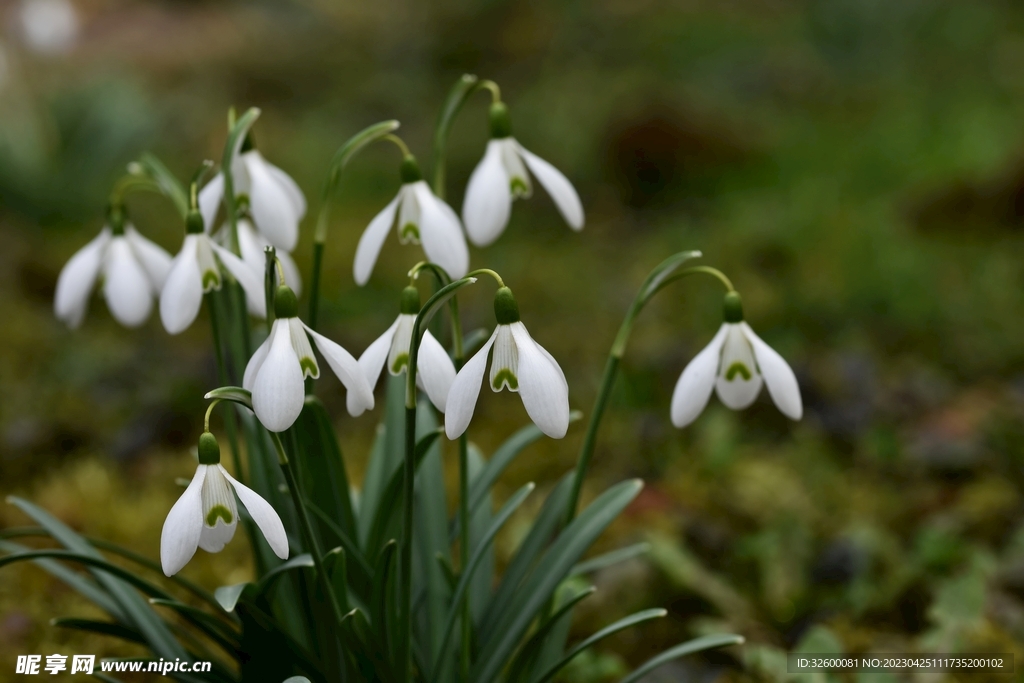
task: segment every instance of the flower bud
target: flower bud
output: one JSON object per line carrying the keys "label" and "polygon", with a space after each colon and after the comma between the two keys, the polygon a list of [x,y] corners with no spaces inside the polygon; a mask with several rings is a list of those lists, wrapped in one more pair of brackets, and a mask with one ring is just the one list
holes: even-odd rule
{"label": "flower bud", "polygon": [[496,102],[491,105],[489,114],[491,137],[495,139],[507,138],[511,136],[511,122],[507,106],[502,102]]}
{"label": "flower bud", "polygon": [[510,288],[506,287],[500,287],[495,294],[494,307],[495,316],[499,325],[508,325],[520,321],[520,316],[518,306]]}
{"label": "flower bud", "polygon": [[725,323],[738,323],[744,321],[741,297],[737,292],[731,291],[726,294],[724,298],[723,311]]}
{"label": "flower bud", "polygon": [[286,319],[298,317],[298,305],[297,298],[292,289],[285,285],[280,285],[277,289],[275,299],[275,316],[279,319]]}
{"label": "flower bud", "polygon": [[202,234],[205,230],[205,225],[202,215],[197,209],[193,208],[188,212],[186,219],[186,234]]}
{"label": "flower bud", "polygon": [[204,432],[199,439],[198,452],[199,462],[204,465],[216,465],[220,463],[220,450],[218,442],[215,436],[209,432]]}
{"label": "flower bud", "polygon": [[400,306],[400,314],[415,315],[420,312],[421,306],[419,290],[411,285],[402,290]]}
{"label": "flower bud", "polygon": [[409,154],[404,157],[400,167],[400,176],[403,184],[415,183],[422,180],[422,174],[416,159],[413,155]]}

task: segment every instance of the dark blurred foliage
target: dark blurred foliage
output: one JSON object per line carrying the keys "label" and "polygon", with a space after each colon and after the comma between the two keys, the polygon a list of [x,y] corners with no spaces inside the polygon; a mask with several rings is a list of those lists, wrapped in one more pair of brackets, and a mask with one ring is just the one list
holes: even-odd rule
{"label": "dark blurred foliage", "polygon": [[[748,646],[664,670],[651,680],[784,679],[786,651],[1021,651],[1024,634],[1024,270],[1024,8],[1004,0],[805,0],[800,2],[608,0],[596,2],[247,2],[75,0],[80,27],[76,43],[62,54],[36,54],[18,33],[18,2],[5,3],[0,108],[0,330],[0,480],[6,490],[60,491],[91,458],[118,459],[121,488],[165,491],[148,499],[150,527],[118,529],[100,507],[78,510],[71,482],[63,511],[86,529],[105,529],[153,550],[172,481],[143,463],[174,456],[182,475],[215,374],[204,316],[181,337],[168,338],[155,318],[138,332],[119,329],[97,296],[82,330],[68,333],[51,316],[54,281],[64,261],[100,228],[108,189],[129,161],[148,148],[186,179],[204,158],[219,158],[228,106],[263,108],[255,138],[266,156],[297,178],[316,212],[323,175],[336,146],[363,126],[389,117],[425,163],[438,106],[455,78],[468,71],[500,83],[520,142],[564,170],[581,192],[589,221],[582,235],[567,230],[543,191],[515,206],[507,233],[488,250],[472,250],[473,264],[496,268],[517,291],[525,322],[567,371],[572,405],[588,411],[613,333],[644,274],[672,251],[695,247],[736,281],[752,327],[791,362],[803,386],[806,418],[792,425],[763,396],[751,409],[733,415],[716,402],[686,431],[671,427],[667,406],[678,374],[720,322],[720,290],[715,282],[688,281],[659,296],[638,323],[601,435],[591,490],[626,476],[643,476],[650,486],[605,546],[648,537],[652,556],[608,571],[580,621],[609,620],[636,605],[669,604],[671,616],[577,660],[570,678],[601,681],[686,634],[721,629],[747,634]],[[398,188],[396,154],[382,145],[362,155],[345,175],[333,214],[324,289],[325,329],[348,349],[360,353],[393,319],[404,274],[420,253],[390,240],[368,287],[353,286],[350,261],[361,229]],[[448,195],[455,208],[486,140],[486,98],[480,94],[457,121],[450,146]],[[508,472],[507,485],[551,480],[573,465],[580,428],[563,441],[539,443]],[[490,449],[527,418],[516,401],[484,392],[471,437]],[[338,385],[326,379],[318,391],[333,411],[353,470],[360,472],[374,418],[348,419]],[[181,225],[166,201],[143,196],[130,200],[135,225],[172,252],[180,245]],[[44,626],[53,602],[26,601],[27,571],[0,596],[0,612]],[[479,288],[463,304],[467,328],[491,325],[489,291]],[[51,636],[35,625],[9,640],[19,653]],[[308,279],[312,219],[307,219],[296,257]],[[223,581],[226,566],[193,569]]]}

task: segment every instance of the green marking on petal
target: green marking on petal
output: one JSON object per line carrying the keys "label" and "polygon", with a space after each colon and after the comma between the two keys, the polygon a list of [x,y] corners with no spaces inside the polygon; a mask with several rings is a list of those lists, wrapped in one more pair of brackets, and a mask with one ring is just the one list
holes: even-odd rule
{"label": "green marking on petal", "polygon": [[741,375],[744,381],[748,381],[752,378],[752,374],[749,368],[742,362],[736,361],[730,365],[725,374],[726,381],[733,381],[736,375]]}
{"label": "green marking on petal", "polygon": [[233,520],[233,516],[229,509],[223,505],[216,505],[208,511],[206,518],[206,526],[211,527],[215,527],[218,517],[224,520],[226,524],[230,525]]}
{"label": "green marking on petal", "polygon": [[208,292],[212,289],[219,289],[221,282],[219,273],[213,270],[208,270],[203,273],[202,283],[204,292]]}
{"label": "green marking on petal", "polygon": [[399,230],[399,236],[400,242],[404,244],[410,242],[419,243],[420,237],[420,233],[417,225],[413,223],[407,223]]}
{"label": "green marking on petal", "polygon": [[309,357],[302,357],[300,360],[300,367],[304,375],[314,376],[319,374],[317,364],[315,360]]}
{"label": "green marking on petal", "polygon": [[512,371],[506,368],[499,371],[492,382],[492,388],[497,391],[499,391],[505,383],[513,391],[518,391],[518,379],[512,372]]}
{"label": "green marking on petal", "polygon": [[409,357],[408,353],[400,353],[397,357],[389,369],[391,374],[396,375],[403,371],[409,365]]}
{"label": "green marking on petal", "polygon": [[524,197],[529,193],[529,189],[524,179],[519,177],[512,177],[510,180],[510,188],[513,195],[517,197]]}

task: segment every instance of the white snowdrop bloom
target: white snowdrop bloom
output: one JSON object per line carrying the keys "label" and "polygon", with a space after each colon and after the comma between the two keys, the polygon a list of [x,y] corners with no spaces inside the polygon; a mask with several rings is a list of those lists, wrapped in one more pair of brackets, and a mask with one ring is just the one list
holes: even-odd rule
{"label": "white snowdrop bloom", "polygon": [[462,213],[464,225],[471,241],[478,246],[487,246],[496,240],[508,225],[513,199],[531,197],[532,189],[529,171],[548,192],[565,221],[575,231],[581,231],[585,221],[583,207],[575,188],[565,176],[548,162],[528,151],[511,136],[511,127],[506,106],[500,102],[492,105],[490,114],[491,124],[491,137],[484,156],[471,175],[465,194]]}
{"label": "white snowdrop bloom", "polygon": [[[371,388],[375,386],[385,363],[391,375],[397,376],[408,370],[410,349],[414,322],[420,309],[419,291],[414,287],[408,287],[403,291],[399,317],[385,332],[366,349],[358,361]],[[427,395],[438,411],[445,412],[447,395],[456,376],[454,364],[443,347],[427,329],[422,336],[417,356],[417,384]]]}
{"label": "white snowdrop bloom", "polygon": [[[239,198],[247,198],[255,226],[264,237],[279,250],[290,252],[294,250],[298,240],[300,222],[307,210],[306,200],[300,188],[286,172],[266,160],[257,149],[251,147],[251,137],[247,137],[240,154],[235,158],[232,168],[235,195]],[[224,176],[219,172],[200,192],[198,198],[200,210],[208,227],[213,225],[224,193]]]}
{"label": "white snowdrop bloom", "polygon": [[319,378],[319,367],[310,342],[310,336],[347,391],[347,407],[350,414],[356,417],[374,406],[372,390],[356,359],[341,346],[304,325],[297,316],[297,298],[288,286],[279,286],[277,292],[275,306],[276,317],[268,337],[252,356],[244,372],[243,387],[251,392],[254,412],[263,425],[270,431],[281,433],[293,424],[301,412],[304,401],[304,377]]}
{"label": "white snowdrop bloom", "polygon": [[188,328],[196,318],[201,307],[204,293],[220,288],[223,281],[220,264],[239,282],[245,292],[248,310],[251,314],[258,317],[266,317],[266,307],[262,276],[257,274],[240,258],[215,242],[204,232],[202,218],[196,210],[188,215],[185,238],[181,249],[175,257],[160,297],[160,315],[166,330],[171,334],[177,334]]}
{"label": "white snowdrop bloom", "polygon": [[239,498],[276,555],[283,560],[289,557],[288,538],[281,519],[271,505],[255,492],[233,478],[220,464],[220,451],[216,438],[206,431],[199,440],[199,465],[190,484],[169,512],[162,529],[160,548],[161,564],[165,575],[172,576],[182,569],[194,555],[198,546],[211,553],[219,552],[234,536],[238,521],[238,511],[233,491]]}
{"label": "white snowdrop bloom", "polygon": [[69,0],[23,0],[20,7],[19,17],[22,31],[26,44],[36,52],[47,54],[57,54],[65,52],[72,48],[77,38],[79,27],[78,15],[74,6]]}
{"label": "white snowdrop bloom", "polygon": [[359,240],[354,261],[354,279],[360,287],[367,282],[391,227],[396,225],[400,244],[421,244],[428,260],[440,265],[453,280],[463,277],[468,270],[469,260],[468,249],[458,216],[447,203],[434,195],[431,189],[423,179],[414,157],[407,155],[401,165],[402,185],[396,197],[379,213],[373,218]]}
{"label": "white snowdrop bloom", "polygon": [[713,339],[685,368],[676,385],[671,402],[671,418],[674,425],[681,428],[691,423],[704,409],[714,388],[722,403],[734,410],[746,408],[756,399],[763,385],[767,386],[771,398],[782,413],[793,420],[799,420],[802,415],[802,399],[796,378],[791,368],[781,356],[758,337],[743,319],[741,302],[738,293],[730,292],[725,299],[725,321]]}
{"label": "white snowdrop bloom", "polygon": [[[241,217],[237,222],[238,242],[242,260],[250,267],[258,278],[263,279],[266,269],[266,260],[265,249],[272,244],[260,233],[256,230],[250,220]],[[297,295],[301,294],[301,276],[299,270],[290,254],[282,249],[275,248],[275,254],[281,264],[285,283],[294,290]],[[223,246],[228,247],[230,227],[226,224],[214,234],[214,239]]]}
{"label": "white snowdrop bloom", "polygon": [[63,268],[57,282],[54,304],[55,316],[72,328],[77,328],[83,321],[94,286],[102,274],[103,293],[111,313],[118,322],[128,327],[136,327],[144,323],[151,313],[154,298],[159,296],[171,268],[171,257],[166,251],[137,232],[130,223],[120,230],[104,227],[100,234],[76,253]]}
{"label": "white snowdrop bloom", "polygon": [[530,418],[545,434],[553,438],[562,438],[566,433],[569,422],[568,386],[563,373],[555,359],[542,347],[533,340],[520,320],[518,307],[510,289],[501,286],[495,298],[495,313],[498,325],[489,339],[458,373],[448,394],[445,417],[445,430],[449,439],[455,439],[465,432],[473,416],[489,354],[491,358],[489,381],[492,391],[498,392],[505,388],[519,393]]}

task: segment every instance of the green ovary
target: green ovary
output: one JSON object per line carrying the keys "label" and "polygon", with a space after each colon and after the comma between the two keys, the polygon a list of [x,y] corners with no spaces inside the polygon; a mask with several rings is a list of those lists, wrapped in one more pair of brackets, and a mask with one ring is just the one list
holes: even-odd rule
{"label": "green ovary", "polygon": [[744,381],[748,381],[752,378],[752,374],[749,368],[743,363],[738,361],[731,364],[725,374],[726,381],[733,381],[736,375],[740,375]]}
{"label": "green ovary", "polygon": [[420,233],[417,225],[412,223],[408,223],[400,228],[399,234],[400,242],[405,243],[411,241],[415,243],[418,243],[420,239]]}
{"label": "green ovary", "polygon": [[397,375],[409,364],[409,355],[406,353],[399,354],[390,368],[391,374]]}
{"label": "green ovary", "polygon": [[496,375],[492,383],[492,388],[496,391],[500,390],[503,384],[506,383],[512,391],[518,390],[518,379],[509,369],[502,369]]}
{"label": "green ovary", "polygon": [[224,520],[226,524],[230,525],[233,520],[233,516],[230,510],[228,510],[224,505],[215,505],[207,512],[206,519],[206,525],[213,528],[216,524],[218,517]]}

